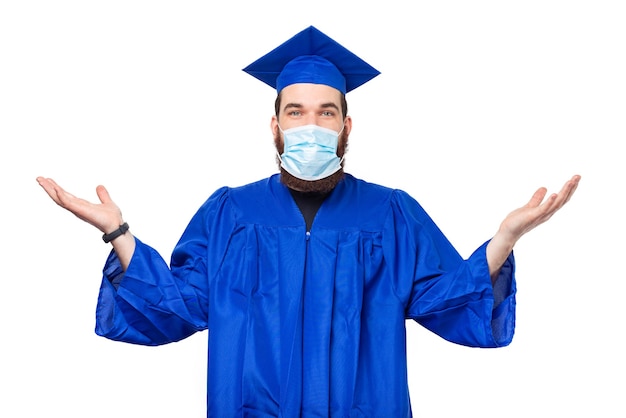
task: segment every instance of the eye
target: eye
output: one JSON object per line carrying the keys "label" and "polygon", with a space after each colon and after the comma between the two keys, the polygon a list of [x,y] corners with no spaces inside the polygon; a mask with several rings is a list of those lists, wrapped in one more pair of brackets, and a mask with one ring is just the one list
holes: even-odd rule
{"label": "eye", "polygon": [[332,111],[327,110],[325,111],[321,112],[322,116],[328,117],[332,117],[334,116],[334,112]]}
{"label": "eye", "polygon": [[301,116],[301,112],[298,110],[293,110],[289,112],[288,111],[288,115],[292,117],[296,117]]}

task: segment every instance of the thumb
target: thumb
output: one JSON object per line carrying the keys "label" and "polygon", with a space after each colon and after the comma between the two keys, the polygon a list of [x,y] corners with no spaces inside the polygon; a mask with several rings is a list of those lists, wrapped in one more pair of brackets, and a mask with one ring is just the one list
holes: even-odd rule
{"label": "thumb", "polygon": [[106,188],[102,185],[98,185],[96,188],[96,192],[99,199],[101,203],[106,204],[108,204],[112,202],[112,200]]}

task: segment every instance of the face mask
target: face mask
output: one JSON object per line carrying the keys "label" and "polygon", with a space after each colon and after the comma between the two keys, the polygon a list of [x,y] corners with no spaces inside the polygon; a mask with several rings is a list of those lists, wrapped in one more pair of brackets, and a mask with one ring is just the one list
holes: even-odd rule
{"label": "face mask", "polygon": [[279,127],[284,137],[284,153],[279,158],[284,169],[295,177],[303,180],[312,181],[325,178],[340,170],[343,158],[339,158],[336,154],[338,143],[338,138],[343,129],[338,133],[332,130],[315,125],[305,125],[284,131]]}

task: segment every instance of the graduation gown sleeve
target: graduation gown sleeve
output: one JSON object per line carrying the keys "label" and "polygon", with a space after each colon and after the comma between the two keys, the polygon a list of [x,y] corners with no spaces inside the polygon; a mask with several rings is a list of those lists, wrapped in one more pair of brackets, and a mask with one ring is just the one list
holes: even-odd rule
{"label": "graduation gown sleeve", "polygon": [[475,347],[495,347],[508,345],[513,338],[515,321],[515,301],[514,258],[511,252],[501,271],[494,287],[491,282],[486,257],[487,242],[482,245],[465,261],[461,257],[423,208],[407,194],[401,191],[394,191],[391,214],[386,221],[383,243],[387,261],[391,261],[398,295],[406,301],[406,317],[413,319],[428,329],[445,339],[458,344]]}
{"label": "graduation gown sleeve", "polygon": [[115,252],[111,253],[104,267],[96,314],[96,333],[109,339],[144,345],[160,345],[183,339],[196,332],[207,329],[209,295],[207,265],[207,249],[210,244],[213,254],[223,252],[234,224],[228,214],[227,190],[223,188],[213,194],[191,220],[173,252],[169,266],[155,250],[136,238],[136,248],[127,271],[123,272]]}

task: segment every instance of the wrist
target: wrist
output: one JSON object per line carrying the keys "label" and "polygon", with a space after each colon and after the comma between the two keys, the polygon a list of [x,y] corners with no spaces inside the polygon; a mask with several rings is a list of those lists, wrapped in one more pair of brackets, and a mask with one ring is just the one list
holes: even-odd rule
{"label": "wrist", "polygon": [[129,225],[125,222],[119,226],[119,228],[109,233],[107,233],[103,234],[102,238],[105,243],[108,243],[123,235],[129,230]]}

